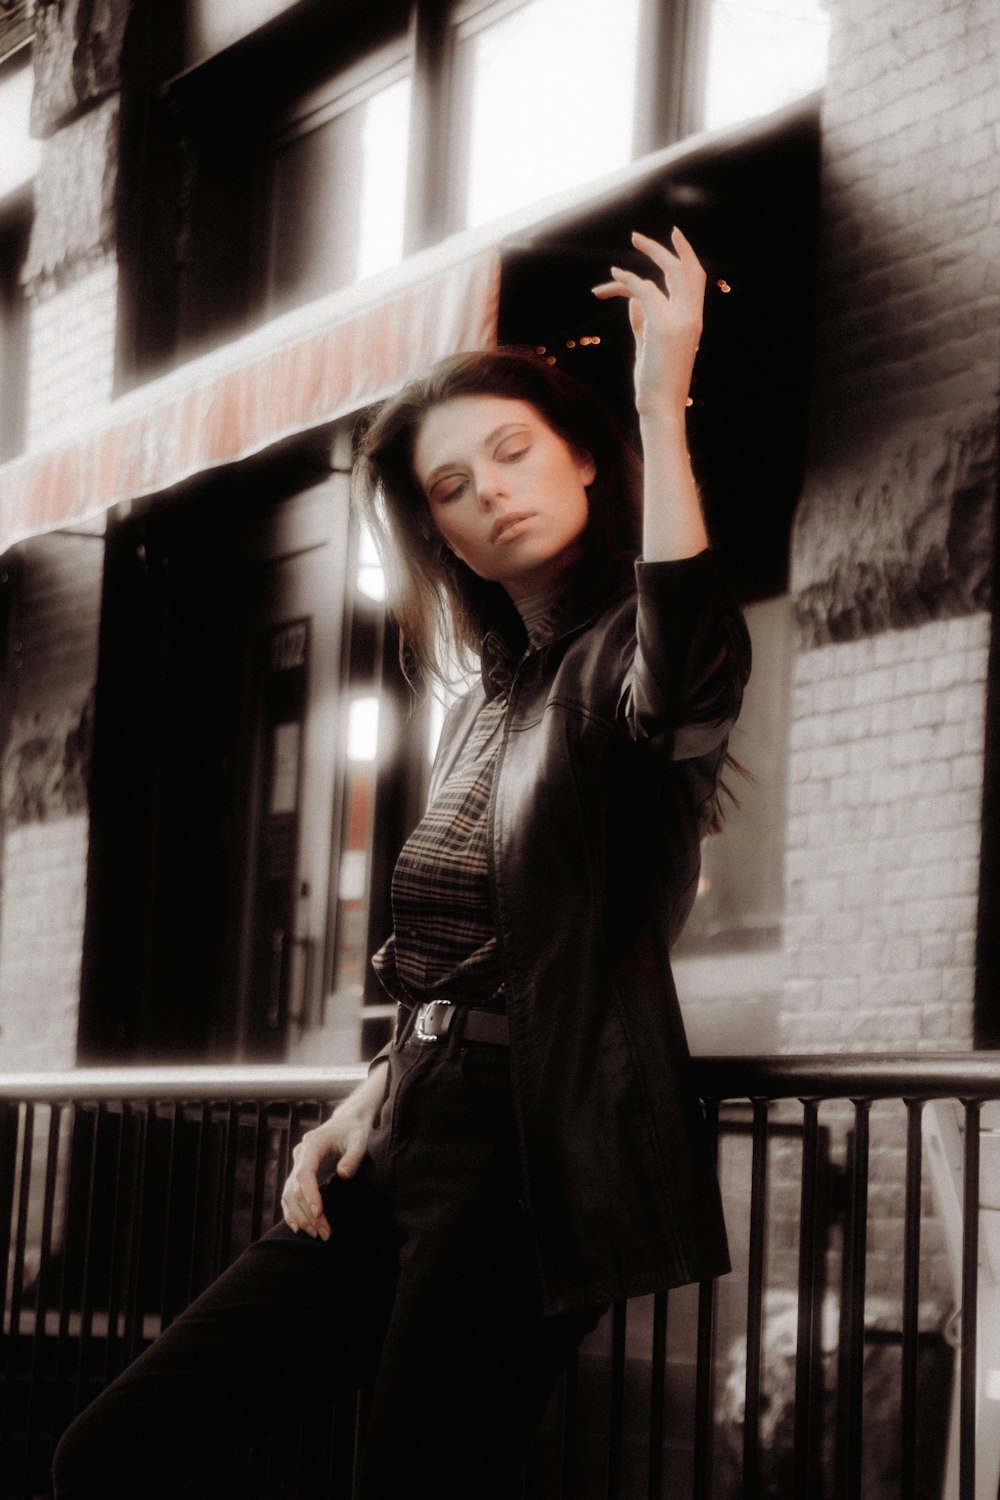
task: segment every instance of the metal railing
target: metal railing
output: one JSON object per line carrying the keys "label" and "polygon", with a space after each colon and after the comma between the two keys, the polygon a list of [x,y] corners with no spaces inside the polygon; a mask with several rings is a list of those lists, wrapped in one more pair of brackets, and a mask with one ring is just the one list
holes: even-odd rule
{"label": "metal railing", "polygon": [[[718,1154],[734,1253],[732,1278],[617,1305],[583,1347],[554,1399],[525,1477],[524,1494],[534,1500],[699,1500],[780,1495],[798,1500],[852,1500],[872,1493],[907,1500],[996,1500],[1000,1465],[1000,1263],[992,1205],[1000,1205],[1000,1169],[994,1174],[990,1104],[1000,1100],[1000,1054],[698,1059],[694,1068]],[[292,1144],[360,1077],[360,1069],[200,1068],[81,1071],[0,1079],[0,1396],[0,1496],[27,1500],[46,1495],[50,1451],[69,1419],[223,1267],[276,1219]],[[354,1402],[272,1449],[262,1442],[244,1457],[250,1473],[282,1463],[282,1483],[305,1500],[349,1497],[362,1406]]]}

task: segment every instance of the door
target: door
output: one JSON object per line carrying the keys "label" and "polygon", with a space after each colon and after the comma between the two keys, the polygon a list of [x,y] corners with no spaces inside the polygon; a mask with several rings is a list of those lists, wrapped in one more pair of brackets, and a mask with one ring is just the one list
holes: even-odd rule
{"label": "door", "polygon": [[249,763],[243,899],[242,954],[238,1038],[240,1055],[253,1059],[284,1058],[305,1032],[322,1023],[331,840],[336,823],[341,715],[342,650],[349,511],[345,476],[333,473],[326,481],[281,503],[260,522],[252,546],[255,581],[251,628],[247,747]]}

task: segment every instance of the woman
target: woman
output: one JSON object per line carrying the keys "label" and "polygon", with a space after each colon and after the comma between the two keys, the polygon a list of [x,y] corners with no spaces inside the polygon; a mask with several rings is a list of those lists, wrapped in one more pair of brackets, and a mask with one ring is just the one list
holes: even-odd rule
{"label": "woman", "polygon": [[453,651],[480,654],[483,681],[452,708],[444,726],[426,815],[403,850],[393,883],[394,934],[374,959],[385,987],[401,1004],[396,1038],[359,1088],[297,1146],[282,1200],[285,1221],[244,1255],[70,1429],[56,1457],[57,1496],[173,1495],[210,1447],[302,1402],[303,1394],[375,1375],[359,1494],[369,1500],[412,1495],[484,1500],[509,1494],[560,1367],[610,1301],[728,1270],[724,1228],[667,958],[694,897],[700,836],[716,821],[719,778],[749,663],[745,629],[715,572],[685,444],[685,406],[701,323],[705,276],[685,236],[675,230],[672,249],[635,235],[659,275],[647,280],[617,267],[595,295],[626,298],[637,347],[635,387],[645,465],[640,508],[633,464],[587,393],[531,356],[507,352],[455,357],[385,405],[361,440],[357,483],[396,586],[398,616],[411,670],[434,674],[443,622]]}

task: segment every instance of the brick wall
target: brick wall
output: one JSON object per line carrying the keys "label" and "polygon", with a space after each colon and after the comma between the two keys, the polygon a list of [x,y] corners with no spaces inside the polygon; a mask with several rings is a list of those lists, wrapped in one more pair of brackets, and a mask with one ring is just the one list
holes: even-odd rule
{"label": "brick wall", "polygon": [[[823,174],[814,379],[807,475],[793,533],[791,576],[798,644],[792,675],[781,1045],[788,1051],[963,1049],[972,1043],[991,591],[1000,372],[1000,11],[977,0],[835,0],[830,74],[823,106]],[[899,1105],[873,1110],[867,1321],[898,1328],[903,1237],[903,1114]],[[955,1296],[927,1190],[921,1281],[925,1327],[938,1323]],[[794,1278],[797,1228],[796,1163],[777,1169],[778,1281]],[[826,1108],[834,1159],[845,1160],[850,1111]],[[834,1232],[830,1274],[840,1259]]]}
{"label": "brick wall", "polygon": [[973,983],[1000,371],[1000,182],[995,156],[1000,127],[1000,12],[975,0],[840,1],[833,8],[832,60],[823,111],[824,157],[815,380],[808,473],[793,537],[792,586],[800,643],[794,671],[787,857],[786,974],[782,1040],[792,1050],[964,1047],[972,1040]]}
{"label": "brick wall", "polygon": [[40,538],[22,549],[17,570],[21,599],[12,654],[12,712],[0,776],[0,802],[4,829],[0,915],[0,1072],[67,1067],[75,1061],[88,845],[87,787],[103,554],[102,538],[54,535]]}
{"label": "brick wall", "polygon": [[35,286],[29,301],[29,362],[28,447],[42,446],[85,429],[113,396],[118,278],[116,259],[101,255],[93,264],[85,263],[65,285],[52,278]]}
{"label": "brick wall", "polygon": [[965,1048],[971,1044],[989,616],[981,612],[803,653],[794,665],[786,863],[787,974],[782,1039],[787,1050]]}
{"label": "brick wall", "polygon": [[26,825],[9,833],[5,840],[5,868],[16,873],[16,879],[6,881],[0,928],[0,952],[5,956],[0,971],[0,1071],[15,1072],[67,1068],[75,1064],[85,889],[79,874],[86,867],[88,822],[84,813],[49,823]]}
{"label": "brick wall", "polygon": [[[0,856],[0,1069],[12,1070],[66,1067],[75,1061],[88,854],[87,784],[103,566],[102,537],[57,534],[36,538],[17,549],[8,570],[18,592],[6,687],[7,737],[0,766]],[[23,276],[28,304],[28,449],[56,442],[90,424],[112,398],[117,317],[117,263],[114,244],[118,130],[117,67],[127,2],[94,10],[74,0],[38,0],[32,127],[43,141],[34,197],[35,210]]]}

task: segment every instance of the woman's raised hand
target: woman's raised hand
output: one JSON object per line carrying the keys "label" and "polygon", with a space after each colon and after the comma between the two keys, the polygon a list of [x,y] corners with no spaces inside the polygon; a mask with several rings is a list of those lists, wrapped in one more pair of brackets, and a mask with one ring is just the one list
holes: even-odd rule
{"label": "woman's raised hand", "polygon": [[706,274],[689,242],[678,227],[673,229],[670,248],[637,231],[631,236],[635,247],[649,258],[660,274],[648,279],[622,268],[612,266],[610,280],[592,288],[597,298],[627,297],[630,321],[636,344],[635,381],[636,405],[640,418],[683,415],[689,393],[693,366],[701,335]]}
{"label": "woman's raised hand", "polygon": [[281,1198],[284,1221],[295,1232],[303,1231],[313,1238],[330,1239],[330,1225],[323,1211],[320,1184],[335,1174],[345,1179],[355,1175],[364,1157],[371,1129],[384,1097],[385,1075],[380,1066],[336,1107],[329,1119],[306,1134],[293,1150],[294,1166],[286,1181]]}

